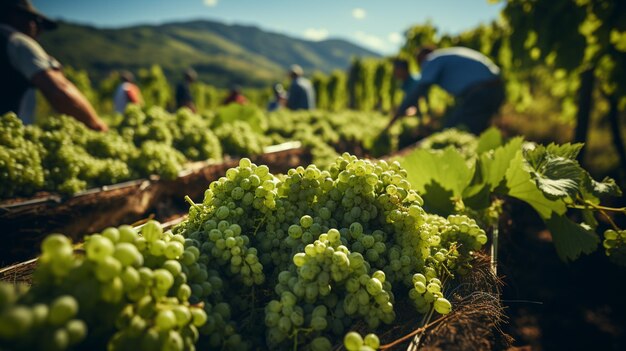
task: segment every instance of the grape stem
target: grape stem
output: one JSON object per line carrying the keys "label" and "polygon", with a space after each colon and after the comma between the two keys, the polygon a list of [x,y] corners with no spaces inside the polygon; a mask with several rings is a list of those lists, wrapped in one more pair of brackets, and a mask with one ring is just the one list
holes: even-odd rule
{"label": "grape stem", "polygon": [[492,233],[491,256],[491,269],[495,277],[496,275],[497,277],[497,272],[498,254],[499,230],[498,225],[496,222],[492,227]]}
{"label": "grape stem", "polygon": [[253,236],[257,236],[256,235],[261,226],[264,222],[267,216],[267,215],[262,218],[261,219],[258,225],[257,225],[253,234]]}
{"label": "grape stem", "polygon": [[196,208],[198,211],[202,211],[202,208],[197,204],[187,195],[185,195],[184,200],[189,203],[192,207]]}
{"label": "grape stem", "polygon": [[[380,346],[380,350],[387,350],[392,348],[418,334],[424,332],[428,329],[441,322],[448,318],[451,315],[449,314],[441,317],[433,321],[428,324],[423,326],[400,338],[390,343]],[[431,316],[433,310],[431,310]]]}
{"label": "grape stem", "polygon": [[567,207],[578,209],[589,209],[590,207],[596,210],[600,210],[612,212],[619,212],[623,214],[626,214],[626,207],[617,208],[600,205],[595,204],[592,202],[587,200],[581,205],[570,205]]}
{"label": "grape stem", "polygon": [[605,217],[605,218],[615,230],[620,230],[620,229],[610,216],[609,216],[607,212],[618,212],[626,215],[626,207],[619,208],[615,208],[598,205],[586,200],[583,205],[577,205],[569,206],[572,208],[586,210],[593,209],[597,211]]}

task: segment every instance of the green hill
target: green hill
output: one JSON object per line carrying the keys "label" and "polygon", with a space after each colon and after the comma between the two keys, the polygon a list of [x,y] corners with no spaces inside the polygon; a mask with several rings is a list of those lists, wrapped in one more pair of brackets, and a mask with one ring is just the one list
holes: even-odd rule
{"label": "green hill", "polygon": [[103,77],[113,70],[128,69],[133,71],[155,64],[161,65],[170,80],[177,80],[183,70],[190,66],[194,67],[204,82],[223,87],[233,84],[248,86],[261,86],[285,78],[287,67],[294,63],[300,64],[308,74],[315,70],[328,72],[334,69],[346,69],[352,57],[359,56],[378,57],[375,53],[344,40],[307,41],[280,34],[268,32],[253,26],[231,25],[205,20],[157,25],[145,25],[114,29],[104,29],[62,22],[58,30],[41,35],[41,42],[45,49],[65,65],[88,70],[96,80]]}

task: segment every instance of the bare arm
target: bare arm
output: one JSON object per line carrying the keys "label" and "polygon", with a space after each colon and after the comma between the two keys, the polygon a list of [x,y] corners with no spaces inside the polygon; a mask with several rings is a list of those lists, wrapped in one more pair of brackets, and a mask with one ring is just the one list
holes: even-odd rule
{"label": "bare arm", "polygon": [[99,118],[91,104],[77,88],[65,77],[61,71],[52,69],[48,69],[35,74],[32,79],[34,86],[40,90],[54,109],[58,112],[70,115],[83,123],[90,128],[99,131],[104,131],[108,130],[107,125]]}
{"label": "bare arm", "polygon": [[189,108],[192,112],[197,113],[197,110],[195,105],[193,101],[188,101],[184,103],[183,103],[181,107],[185,107]]}

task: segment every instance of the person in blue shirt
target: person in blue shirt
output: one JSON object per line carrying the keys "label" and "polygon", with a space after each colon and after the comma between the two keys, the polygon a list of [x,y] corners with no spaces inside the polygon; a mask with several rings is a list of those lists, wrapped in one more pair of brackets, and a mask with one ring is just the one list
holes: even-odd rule
{"label": "person in blue shirt", "polygon": [[308,110],[315,109],[315,92],[311,83],[307,78],[303,77],[303,69],[298,65],[292,65],[289,72],[292,82],[288,91],[288,95],[286,107],[291,110]]}
{"label": "person in blue shirt", "polygon": [[388,128],[403,115],[411,105],[416,105],[417,100],[427,94],[429,87],[435,84],[439,86],[455,97],[455,106],[443,121],[443,128],[459,127],[464,128],[475,134],[479,134],[488,127],[491,119],[499,110],[505,99],[504,87],[500,75],[500,69],[484,55],[472,49],[460,47],[437,49],[427,47],[421,49],[416,57],[421,68],[421,77],[405,98],[387,127]]}

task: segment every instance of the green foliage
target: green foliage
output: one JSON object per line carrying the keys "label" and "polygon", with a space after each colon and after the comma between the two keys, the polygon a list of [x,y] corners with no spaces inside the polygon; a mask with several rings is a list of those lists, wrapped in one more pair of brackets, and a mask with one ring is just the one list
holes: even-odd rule
{"label": "green foliage", "polygon": [[148,69],[140,69],[138,75],[138,83],[141,90],[145,105],[148,106],[156,106],[166,108],[171,103],[172,95],[171,87],[170,87],[161,67],[157,65],[153,65]]}
{"label": "green foliage", "polygon": [[[524,201],[536,211],[552,233],[554,243],[558,256],[565,261],[574,260],[582,254],[588,254],[596,250],[600,239],[595,230],[598,224],[592,213],[612,211],[624,214],[624,209],[612,209],[600,205],[600,197],[611,196],[621,196],[621,191],[610,178],[597,183],[575,160],[582,147],[582,144],[550,144],[546,146],[526,143],[519,137],[503,142],[501,137],[493,130],[488,130],[471,144],[475,146],[472,153],[462,152],[463,145],[453,146],[453,144],[442,150],[438,144],[430,142],[426,147],[419,148],[399,160],[408,172],[408,178],[417,191],[434,206],[431,210],[443,215],[455,213],[473,213],[476,217],[486,218],[489,226],[499,219],[499,197],[512,197]],[[583,223],[576,223],[566,216],[568,209],[582,211]],[[434,134],[430,140],[446,139]]]}
{"label": "green foliage", "polygon": [[237,121],[245,122],[255,133],[261,134],[268,129],[266,118],[263,112],[257,107],[249,105],[234,104],[230,104],[219,108],[215,111],[215,116],[212,122],[212,127],[216,128],[223,125]]}

